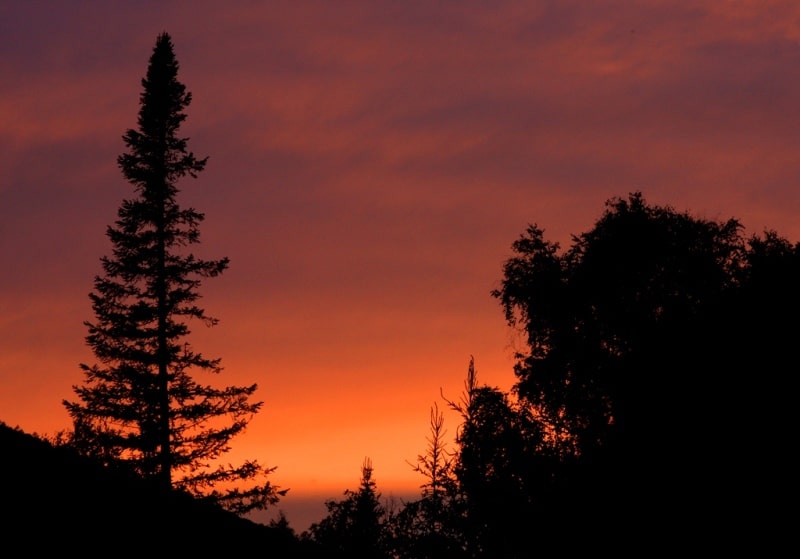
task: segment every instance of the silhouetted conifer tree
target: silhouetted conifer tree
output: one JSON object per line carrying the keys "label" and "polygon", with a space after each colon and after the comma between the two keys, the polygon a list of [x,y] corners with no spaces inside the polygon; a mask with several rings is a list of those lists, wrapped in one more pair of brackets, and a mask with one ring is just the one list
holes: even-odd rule
{"label": "silhouetted conifer tree", "polygon": [[320,522],[312,524],[308,531],[304,532],[302,536],[304,541],[314,541],[328,557],[359,557],[375,559],[382,559],[390,557],[386,540],[386,510],[380,501],[380,496],[373,476],[373,467],[370,459],[366,458],[362,466],[360,485],[357,491],[345,490],[345,499],[337,501],[330,500],[325,503],[328,513]]}
{"label": "silhouetted conifer tree", "polygon": [[272,471],[251,460],[240,466],[213,466],[213,461],[229,450],[229,440],[242,432],[262,403],[249,401],[257,385],[217,388],[194,380],[193,372],[220,373],[220,359],[211,359],[193,350],[187,341],[190,320],[209,326],[218,322],[197,305],[201,280],[220,275],[228,266],[228,259],[204,260],[189,252],[189,246],[199,242],[199,226],[205,215],[178,205],[178,179],[195,176],[204,169],[207,158],[198,159],[187,148],[187,138],[177,135],[192,96],[177,78],[179,68],[168,33],[159,34],[142,85],[137,130],[129,129],[123,138],[128,150],[117,159],[125,179],[134,186],[137,197],[122,201],[115,224],[106,230],[113,247],[112,255],[101,259],[104,275],[95,278],[91,300],[96,320],[86,323],[89,333],[86,340],[100,364],[80,366],[86,375],[84,385],[74,387],[78,402],[63,401],[75,424],[71,442],[85,453],[124,461],[143,476],[157,481],[162,488],[179,488],[212,498],[227,509],[240,513],[274,504],[281,493],[264,478]]}
{"label": "silhouetted conifer tree", "polygon": [[421,487],[422,494],[420,499],[403,503],[399,511],[388,515],[395,557],[414,559],[452,558],[465,556],[462,543],[461,526],[462,510],[457,481],[453,471],[455,455],[448,451],[445,439],[444,414],[439,411],[438,405],[434,404],[430,411],[430,432],[427,438],[428,445],[425,454],[418,455],[416,464],[412,464],[414,470],[424,476],[425,480]]}
{"label": "silhouetted conifer tree", "polygon": [[438,410],[438,405],[434,404],[430,411],[430,433],[427,439],[428,445],[426,454],[418,456],[414,470],[424,476],[426,480],[422,487],[422,494],[424,505],[428,533],[440,532],[448,501],[454,496],[456,482],[453,473],[453,455],[448,452],[445,439],[444,414]]}

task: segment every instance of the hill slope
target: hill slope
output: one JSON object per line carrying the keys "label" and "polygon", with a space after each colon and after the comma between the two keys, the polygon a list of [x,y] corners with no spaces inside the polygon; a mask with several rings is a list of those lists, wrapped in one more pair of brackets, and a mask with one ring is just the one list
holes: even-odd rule
{"label": "hill slope", "polygon": [[63,447],[51,445],[48,441],[0,422],[0,491],[2,495],[1,547],[34,557],[45,552],[79,552],[82,556],[172,552],[178,552],[182,555],[260,551],[267,556],[293,556],[297,543],[291,533],[255,523],[182,493],[163,494],[140,478],[104,467]]}

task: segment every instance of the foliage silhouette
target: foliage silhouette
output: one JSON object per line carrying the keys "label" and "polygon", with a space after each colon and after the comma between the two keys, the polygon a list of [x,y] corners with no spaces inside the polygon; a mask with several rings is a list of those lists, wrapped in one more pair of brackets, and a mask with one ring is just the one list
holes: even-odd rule
{"label": "foliage silhouette", "polygon": [[[613,542],[629,541],[632,529],[649,541],[687,542],[694,535],[709,543],[715,536],[707,521],[712,515],[729,528],[753,517],[737,497],[771,485],[764,457],[781,448],[796,420],[780,414],[790,408],[780,387],[787,384],[785,364],[797,360],[792,348],[798,332],[800,250],[773,232],[745,238],[738,220],[718,221],[703,219],[667,206],[648,205],[638,191],[626,199],[612,198],[592,230],[574,237],[572,246],[563,252],[534,224],[512,246],[515,254],[505,262],[502,286],[491,294],[500,301],[509,325],[520,328],[528,340],[528,352],[517,355],[515,392],[550,436],[563,463],[554,473],[552,515],[566,517],[571,531],[593,531]],[[754,448],[764,452],[760,465]],[[730,491],[733,478],[738,491]]]}
{"label": "foliage silhouette", "polygon": [[460,496],[454,470],[456,454],[449,451],[445,437],[447,432],[444,426],[444,416],[435,402],[430,411],[430,431],[426,453],[418,456],[415,464],[411,464],[414,470],[425,477],[425,481],[421,486],[421,495],[419,499],[403,503],[399,511],[391,513],[388,521],[395,557],[423,559],[431,558],[464,557],[461,518]]}
{"label": "foliage silhouette", "polygon": [[533,225],[513,246],[516,256],[506,262],[502,289],[492,292],[501,302],[510,325],[520,325],[526,333],[531,353],[521,356],[516,368],[518,393],[547,415],[564,444],[573,444],[568,450],[582,454],[607,441],[613,432],[625,432],[637,437],[650,432],[652,417],[648,418],[659,398],[654,386],[668,379],[623,368],[639,356],[655,352],[652,344],[701,319],[705,310],[713,308],[735,283],[734,271],[741,265],[744,247],[738,221],[719,223],[701,220],[668,208],[650,207],[637,192],[627,200],[609,200],[606,212],[591,231],[575,237],[573,247],[561,256],[558,245],[544,240],[542,230]]}
{"label": "foliage silhouette", "polygon": [[380,559],[389,557],[387,541],[386,510],[380,501],[381,497],[373,477],[373,468],[370,458],[365,458],[361,471],[359,489],[355,491],[347,489],[344,493],[345,498],[338,501],[332,500],[326,501],[327,516],[313,525],[300,536],[305,542],[314,542],[325,557],[358,557]]}
{"label": "foliage silhouette", "polygon": [[113,247],[112,256],[101,258],[104,275],[95,278],[91,299],[96,321],[86,323],[89,333],[86,340],[101,364],[81,365],[85,376],[84,385],[73,387],[79,401],[63,401],[74,422],[71,444],[82,452],[108,460],[123,460],[142,476],[155,480],[165,490],[175,487],[212,499],[237,514],[275,504],[283,493],[265,479],[274,468],[264,468],[254,460],[235,467],[212,464],[229,450],[229,441],[243,431],[262,403],[249,401],[257,385],[218,388],[196,382],[193,371],[220,373],[220,359],[210,359],[192,349],[187,340],[190,320],[210,326],[218,322],[197,305],[201,280],[218,276],[228,267],[228,259],[203,260],[188,251],[190,246],[199,242],[199,226],[205,215],[179,206],[177,182],[186,176],[195,177],[204,169],[207,158],[198,159],[187,148],[187,139],[177,135],[192,96],[177,78],[178,64],[169,34],[158,35],[142,86],[137,130],[129,129],[123,137],[128,150],[117,159],[125,179],[134,186],[137,197],[122,202],[115,225],[106,230]]}
{"label": "foliage silhouette", "polygon": [[541,422],[537,421],[525,403],[516,401],[498,388],[479,383],[474,360],[471,356],[462,395],[458,402],[444,398],[451,409],[460,414],[462,422],[456,435],[457,450],[453,470],[456,478],[458,499],[453,500],[450,517],[459,523],[463,546],[469,557],[527,557],[531,553],[530,530],[533,522],[542,522],[551,511],[544,505],[553,491],[553,476],[562,463]]}

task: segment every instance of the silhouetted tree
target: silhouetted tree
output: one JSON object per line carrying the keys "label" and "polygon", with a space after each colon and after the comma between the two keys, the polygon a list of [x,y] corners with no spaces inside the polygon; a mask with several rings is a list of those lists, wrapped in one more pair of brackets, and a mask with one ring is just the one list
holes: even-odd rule
{"label": "silhouetted tree", "polygon": [[491,293],[502,302],[509,324],[521,326],[527,335],[530,352],[521,356],[516,368],[519,394],[542,410],[560,432],[561,440],[575,445],[574,452],[586,452],[616,432],[652,427],[639,421],[657,410],[655,404],[661,402],[665,380],[641,362],[632,370],[633,362],[656,351],[653,343],[675,343],[676,326],[682,328],[701,319],[705,310],[713,308],[734,284],[734,273],[742,262],[744,245],[738,221],[716,222],[699,219],[666,207],[648,206],[638,192],[626,200],[609,200],[606,211],[592,230],[574,238],[571,249],[560,255],[558,244],[545,241],[542,230],[533,225],[513,246],[516,255],[505,263],[502,288]]}
{"label": "silhouetted tree", "polygon": [[438,410],[438,405],[434,404],[430,411],[430,432],[427,439],[428,445],[426,454],[418,456],[414,470],[426,478],[425,484],[421,485],[423,501],[427,510],[425,514],[428,532],[433,533],[441,529],[443,515],[448,501],[455,492],[455,480],[453,472],[453,456],[448,452],[445,439],[446,431],[444,427],[444,414]]}
{"label": "silhouetted tree", "polygon": [[380,501],[380,495],[373,477],[373,467],[370,459],[366,458],[361,469],[361,477],[359,489],[355,491],[347,489],[344,493],[345,499],[337,501],[333,500],[326,501],[327,516],[317,523],[312,524],[302,535],[304,541],[314,541],[322,550],[326,557],[344,557],[385,558],[389,557],[388,546],[386,540],[386,510]]}
{"label": "silhouetted tree", "polygon": [[[734,518],[729,524],[745,530],[755,526],[784,526],[785,520],[774,503],[774,496],[795,494],[795,461],[792,443],[798,430],[793,374],[798,364],[797,345],[800,334],[800,243],[792,243],[771,229],[749,238],[745,265],[740,271],[736,293],[716,319],[715,336],[706,336],[714,343],[715,357],[706,359],[713,384],[706,389],[702,400],[695,403],[704,420],[698,436],[703,442],[704,459],[702,473],[707,487],[704,492],[714,503],[714,508],[724,508],[726,518]],[[731,491],[732,482],[737,490]]]}
{"label": "silhouetted tree", "polygon": [[452,409],[461,415],[462,421],[456,437],[458,447],[454,469],[457,480],[463,518],[461,528],[464,543],[471,557],[498,557],[509,558],[530,556],[537,500],[543,497],[541,479],[549,481],[551,464],[545,459],[553,454],[547,452],[542,428],[529,414],[527,409],[511,401],[508,395],[497,388],[479,384],[473,358],[471,357],[464,391],[459,401],[446,400]]}
{"label": "silhouetted tree", "polygon": [[[707,517],[739,521],[747,516],[740,497],[763,488],[777,462],[765,457],[781,447],[796,420],[775,414],[786,388],[785,363],[797,361],[790,342],[800,334],[795,317],[800,309],[798,248],[771,232],[745,240],[738,220],[711,221],[665,206],[648,205],[638,191],[625,199],[610,199],[603,214],[590,231],[573,237],[572,246],[566,251],[544,238],[544,231],[533,224],[512,246],[515,254],[505,264],[502,286],[491,294],[500,301],[509,324],[525,332],[529,350],[517,356],[515,391],[549,435],[565,465],[555,476],[562,493],[554,509],[574,531],[593,526],[626,539],[633,529],[650,541],[684,541],[691,534],[708,536]],[[499,401],[489,409],[503,410]]]}
{"label": "silhouetted tree", "polygon": [[205,215],[177,203],[177,182],[186,176],[194,177],[205,168],[206,158],[198,159],[187,148],[187,139],[177,135],[192,96],[177,78],[179,68],[168,33],[159,34],[142,85],[137,130],[129,129],[123,138],[128,150],[117,159],[125,179],[134,186],[137,197],[123,201],[115,224],[106,230],[113,247],[112,256],[101,258],[104,275],[95,278],[91,300],[96,320],[86,323],[89,331],[86,341],[101,364],[83,365],[85,384],[73,387],[79,401],[63,401],[74,422],[73,444],[83,452],[109,459],[121,459],[146,478],[155,479],[162,488],[177,487],[209,498],[238,514],[276,503],[281,493],[265,479],[270,470],[251,460],[239,466],[212,466],[212,462],[229,450],[229,440],[242,432],[262,403],[249,401],[257,385],[218,388],[195,381],[193,371],[220,373],[220,359],[210,359],[192,349],[187,340],[191,319],[211,327],[218,322],[197,305],[201,280],[220,275],[228,266],[228,259],[204,260],[189,252],[189,246],[199,242],[199,226]]}
{"label": "silhouetted tree", "polygon": [[462,509],[459,502],[458,487],[454,472],[454,454],[448,451],[445,439],[444,414],[439,411],[438,405],[434,404],[430,411],[430,432],[427,438],[428,444],[425,455],[418,455],[416,464],[412,464],[414,470],[425,477],[425,482],[421,485],[422,493],[420,499],[404,503],[398,512],[390,515],[389,521],[395,556],[403,558],[416,559],[458,557],[464,556],[461,533],[461,523]]}

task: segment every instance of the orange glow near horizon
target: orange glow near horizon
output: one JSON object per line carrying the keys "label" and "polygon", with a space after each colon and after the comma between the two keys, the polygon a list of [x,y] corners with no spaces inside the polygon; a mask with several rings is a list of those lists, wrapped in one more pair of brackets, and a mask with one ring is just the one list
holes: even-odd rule
{"label": "orange glow near horizon", "polygon": [[[752,235],[769,228],[795,242],[800,238],[800,134],[800,75],[797,71],[800,7],[793,1],[718,3],[586,3],[504,2],[495,3],[295,2],[221,4],[164,2],[148,7],[91,0],[78,5],[19,3],[4,8],[0,24],[0,116],[0,250],[5,266],[0,280],[0,422],[49,436],[70,426],[62,402],[83,379],[77,364],[95,362],[84,342],[86,320],[92,319],[88,292],[110,246],[104,234],[122,200],[133,195],[115,165],[125,130],[135,126],[141,82],[157,33],[167,30],[173,38],[182,81],[194,96],[182,134],[197,157],[210,156],[206,171],[179,184],[181,203],[206,214],[197,253],[207,258],[230,257],[230,270],[202,285],[200,304],[221,323],[212,329],[196,324],[189,340],[202,354],[223,359],[222,385],[258,383],[263,408],[226,457],[232,462],[247,458],[275,467],[273,482],[291,490],[281,507],[298,530],[323,511],[322,502],[306,517],[292,507],[302,499],[335,498],[357,485],[363,458],[372,458],[378,489],[386,496],[413,493],[422,481],[409,464],[425,449],[430,406],[460,395],[471,355],[481,381],[508,391],[513,385],[513,355],[521,342],[505,324],[501,307],[488,293],[498,286],[512,242],[533,222],[565,248],[573,235],[590,229],[609,198],[640,190],[649,203],[664,204],[712,219],[738,218]],[[450,439],[459,427],[456,414],[445,414]]]}

